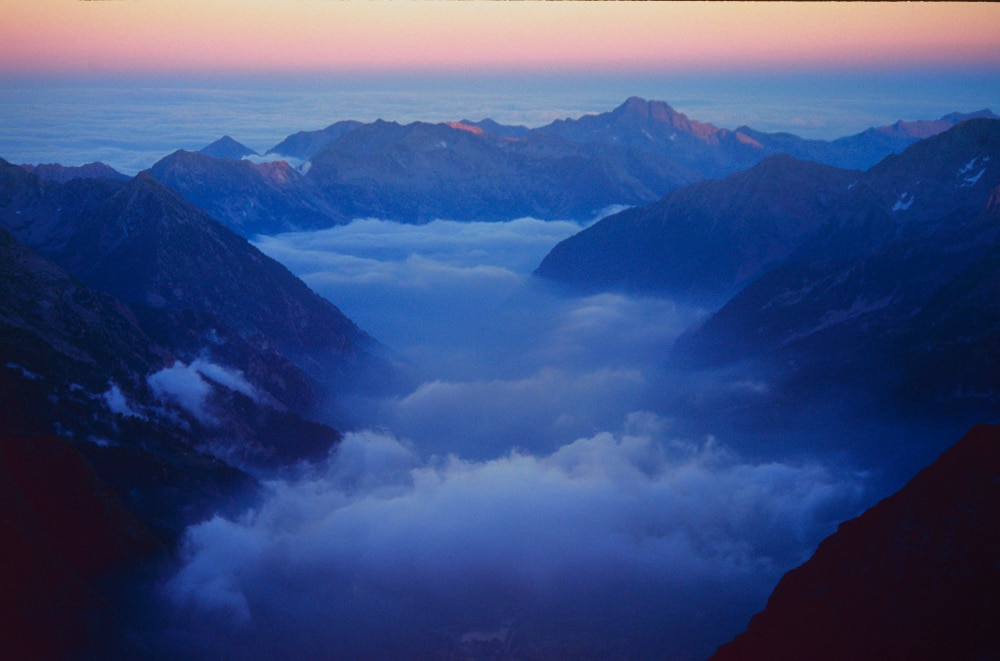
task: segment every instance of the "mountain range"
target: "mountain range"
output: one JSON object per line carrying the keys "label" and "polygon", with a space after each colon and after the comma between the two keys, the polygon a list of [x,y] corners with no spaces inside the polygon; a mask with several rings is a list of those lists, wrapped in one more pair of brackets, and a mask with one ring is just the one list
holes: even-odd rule
{"label": "mountain range", "polygon": [[779,155],[744,172],[678,189],[654,205],[631,209],[604,219],[554,247],[535,273],[583,290],[619,288],[699,301],[715,312],[679,339],[672,354],[681,365],[718,366],[764,358],[771,373],[777,368],[789,392],[808,393],[821,382],[876,385],[902,401],[988,411],[997,404],[1000,391],[1000,310],[997,306],[998,222],[1000,191],[1000,121],[975,118],[912,145],[898,155],[890,155],[865,172],[841,170]]}
{"label": "mountain range", "polygon": [[[4,508],[13,508],[3,572],[4,585],[33,584],[31,603],[48,614],[25,617],[50,628],[17,636],[33,649],[46,649],[55,630],[71,631],[57,656],[92,637],[85,631],[91,608],[99,612],[104,598],[99,582],[107,570],[177,546],[186,527],[215,512],[238,512],[256,498],[258,479],[300,461],[323,459],[340,439],[329,410],[341,395],[364,379],[379,381],[394,374],[378,343],[286,269],[145,172],[131,179],[40,176],[0,160],[0,469]],[[80,549],[65,540],[75,534],[94,539],[94,560],[81,563]],[[46,462],[69,477],[64,482],[33,486]],[[52,514],[62,510],[80,513],[80,521]]]}
{"label": "mountain range", "polygon": [[967,115],[955,113],[934,121],[902,122],[833,141],[808,140],[786,133],[763,133],[744,127],[732,131],[690,119],[663,102],[631,97],[613,111],[557,121],[535,129],[502,125],[491,120],[401,124],[380,120],[374,122],[340,121],[320,130],[295,133],[265,152],[269,163],[238,160],[255,152],[226,136],[197,153],[177,151],[152,166],[151,174],[244,236],[300,229],[316,229],[367,216],[417,224],[439,218],[473,221],[507,220],[527,216],[545,219],[587,219],[611,205],[641,205],[654,202],[678,187],[744,170],[768,157],[784,153],[800,158],[848,168],[867,168],[885,156],[973,116],[995,117],[988,109]]}

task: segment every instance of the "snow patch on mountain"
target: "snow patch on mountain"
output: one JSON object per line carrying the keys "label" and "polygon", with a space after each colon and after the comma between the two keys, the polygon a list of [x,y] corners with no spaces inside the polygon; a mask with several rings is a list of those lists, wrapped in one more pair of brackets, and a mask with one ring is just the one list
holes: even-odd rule
{"label": "snow patch on mountain", "polygon": [[970,187],[976,184],[985,172],[985,168],[983,168],[975,175],[970,177],[966,177],[960,187]]}
{"label": "snow patch on mountain", "polygon": [[[915,198],[907,192],[903,192],[899,197],[892,209],[892,211],[904,211],[909,209]],[[907,200],[907,195],[910,198]]]}

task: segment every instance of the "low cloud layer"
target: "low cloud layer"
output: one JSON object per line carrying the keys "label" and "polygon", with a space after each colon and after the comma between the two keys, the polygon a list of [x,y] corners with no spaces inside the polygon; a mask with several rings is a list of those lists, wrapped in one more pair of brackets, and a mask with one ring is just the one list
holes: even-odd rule
{"label": "low cloud layer", "polygon": [[258,247],[284,263],[366,329],[414,364],[424,381],[412,391],[385,400],[353,402],[349,408],[358,427],[381,426],[411,440],[424,454],[452,452],[479,459],[497,456],[513,447],[546,452],[602,429],[613,429],[631,411],[650,407],[650,395],[662,379],[658,372],[674,339],[701,311],[680,309],[668,300],[609,293],[582,297],[563,295],[529,275],[553,244],[579,230],[580,224],[522,219],[504,223],[456,223],[442,220],[418,227],[369,219],[318,232],[286,234],[258,239]]}
{"label": "low cloud layer", "polygon": [[[513,632],[510,645],[524,658],[593,657],[702,659],[745,627],[784,571],[805,559],[821,538],[871,499],[871,478],[852,469],[850,460],[810,451],[821,417],[761,444],[768,432],[749,434],[723,424],[715,412],[770,412],[772,391],[765,375],[744,372],[686,373],[668,369],[666,357],[677,336],[706,313],[661,299],[613,293],[573,297],[529,276],[551,246],[583,225],[523,219],[506,223],[434,223],[413,227],[369,219],[319,232],[260,237],[256,242],[404,358],[421,377],[410,392],[340,403],[355,419],[329,461],[271,484],[261,505],[238,519],[215,518],[189,529],[180,563],[163,584],[154,630],[137,635],[165,658],[231,656],[242,658],[448,658],[465,639],[497,631]],[[235,388],[191,364],[171,373],[174,397],[199,395],[197,377]],[[851,434],[839,416],[824,440]]]}
{"label": "low cloud layer", "polygon": [[[858,475],[836,474],[817,464],[745,463],[711,439],[689,441],[670,438],[664,421],[649,413],[635,413],[614,433],[601,432],[542,454],[513,451],[489,460],[471,461],[451,454],[423,460],[413,447],[384,432],[349,433],[326,465],[296,481],[271,482],[268,502],[237,520],[216,518],[189,530],[182,567],[165,588],[175,608],[191,617],[176,645],[251,658],[345,655],[379,659],[397,653],[447,652],[456,635],[475,628],[509,626],[540,643],[551,638],[586,639],[598,632],[620,648],[671,659],[709,651],[721,641],[704,635],[697,620],[709,616],[736,628],[749,604],[759,607],[779,574],[799,561],[840,518],[855,508],[863,485]],[[662,641],[656,631],[686,631],[690,638]],[[572,614],[590,625],[559,623],[559,615]],[[683,594],[683,609],[671,602]]]}
{"label": "low cloud layer", "polygon": [[216,385],[243,394],[255,401],[260,400],[257,391],[245,378],[241,371],[219,365],[203,359],[197,359],[188,364],[176,360],[173,365],[148,376],[147,380],[154,393],[163,400],[173,402],[192,415],[204,424],[215,424],[215,419],[211,413],[209,399]]}

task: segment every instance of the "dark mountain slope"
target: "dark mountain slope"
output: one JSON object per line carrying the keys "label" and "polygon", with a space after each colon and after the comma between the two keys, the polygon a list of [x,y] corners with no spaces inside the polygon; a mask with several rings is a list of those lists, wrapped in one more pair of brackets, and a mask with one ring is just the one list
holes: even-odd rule
{"label": "dark mountain slope", "polygon": [[668,160],[619,146],[595,143],[586,145],[549,135],[533,133],[523,139],[498,136],[469,125],[416,123],[405,125],[380,121],[349,131],[315,156],[306,177],[350,216],[374,216],[410,222],[422,222],[440,218],[471,220],[503,220],[528,215],[543,218],[586,217],[611,204],[651,201],[681,183],[695,180],[698,176]]}
{"label": "dark mountain slope", "polygon": [[586,289],[617,288],[660,293],[674,297],[717,300],[733,294],[737,288],[788,257],[811,231],[815,230],[861,174],[777,155],[746,171],[678,189],[659,202],[645,207],[631,209],[606,218],[555,246],[538,267],[536,275]]}
{"label": "dark mountain slope", "polygon": [[143,172],[132,181],[116,188],[104,186],[81,197],[85,213],[67,208],[74,191],[56,187],[52,191],[31,180],[20,181],[6,204],[0,207],[0,217],[17,236],[95,288],[107,292],[130,305],[165,311],[191,310],[209,314],[245,338],[261,338],[304,365],[318,368],[326,361],[341,361],[341,368],[360,359],[374,342],[330,303],[316,294],[286,269]]}
{"label": "dark mountain slope", "polygon": [[310,131],[300,131],[288,137],[267,151],[267,154],[272,154],[300,159],[308,160],[321,151],[338,138],[349,131],[362,126],[362,122],[351,120],[347,120],[334,123],[322,130]]}
{"label": "dark mountain slope", "polygon": [[876,505],[858,518],[841,524],[836,533],[823,541],[809,561],[785,575],[774,590],[764,610],[752,619],[746,632],[718,650],[711,661],[767,660],[882,660],[886,659],[975,661],[1000,658],[1000,529],[996,524],[1000,517],[1000,428],[980,424],[897,493]]}
{"label": "dark mountain slope", "polygon": [[[831,219],[784,264],[746,287],[697,330],[679,341],[674,353],[680,358],[718,364],[764,354],[777,364],[794,364],[801,378],[864,381],[877,372],[905,398],[958,404],[963,392],[1000,392],[996,378],[1000,365],[976,361],[991,359],[996,341],[997,309],[990,295],[996,279],[1000,169],[1000,120],[970,120],[940,135],[921,142],[873,167],[837,208]],[[962,360],[947,370],[939,369],[943,360]],[[927,384],[920,379],[935,374],[941,379]]]}
{"label": "dark mountain slope", "polygon": [[4,541],[0,550],[0,608],[4,614],[0,626],[5,655],[13,658],[60,659],[84,652],[93,637],[94,622],[109,598],[101,589],[100,580],[113,570],[127,567],[162,550],[162,544],[124,504],[117,495],[103,483],[87,460],[65,439],[57,437],[6,437],[0,438],[0,535]]}
{"label": "dark mountain slope", "polygon": [[28,658],[48,649],[57,658],[93,643],[105,622],[113,595],[101,583],[111,572],[130,569],[136,560],[158,550],[176,548],[185,528],[219,511],[232,516],[254,502],[259,484],[244,471],[267,473],[299,460],[324,458],[340,437],[334,429],[302,417],[316,402],[316,383],[288,360],[288,354],[323,374],[348,372],[376,345],[330,304],[244,241],[144,173],[127,183],[79,178],[59,185],[0,161],[0,222],[61,262],[62,267],[17,242],[6,229],[0,229],[0,508],[4,515],[4,604],[15,603],[31,622],[12,632],[3,624],[8,651],[29,647]]}
{"label": "dark mountain slope", "polygon": [[83,178],[107,178],[126,181],[132,177],[121,173],[104,163],[95,162],[79,166],[63,166],[57,163],[32,165],[26,164],[20,165],[23,169],[46,180],[64,183],[72,179]]}

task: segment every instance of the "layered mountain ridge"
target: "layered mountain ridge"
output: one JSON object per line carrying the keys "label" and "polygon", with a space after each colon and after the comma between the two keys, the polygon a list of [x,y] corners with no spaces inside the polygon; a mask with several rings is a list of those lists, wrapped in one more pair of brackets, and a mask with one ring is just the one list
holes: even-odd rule
{"label": "layered mountain ridge", "polygon": [[738,288],[788,257],[808,233],[817,229],[835,203],[861,174],[782,155],[771,157],[753,167],[720,180],[709,180],[676,190],[655,204],[630,209],[606,218],[557,244],[540,264],[535,274],[589,291],[608,288],[661,293],[677,298],[718,299],[732,295]]}
{"label": "layered mountain ridge", "polygon": [[768,157],[782,153],[850,169],[869,167],[887,154],[899,151],[923,136],[944,130],[969,116],[956,113],[937,120],[881,127],[835,141],[806,140],[790,134],[764,133],[743,126],[733,131],[691,119],[663,102],[631,97],[612,111],[556,121],[541,127],[505,126],[491,120],[401,124],[382,120],[366,123],[350,120],[337,122],[321,130],[297,132],[266,151],[268,158],[288,161],[257,163],[233,160],[249,149],[225,138],[203,149],[198,159],[189,152],[175,152],[153,165],[152,174],[243,236],[301,229],[318,229],[366,216],[417,224],[440,218],[469,221],[494,221],[529,216],[545,219],[587,219],[612,205],[641,205],[654,202],[678,187],[744,170]]}
{"label": "layered mountain ridge", "polygon": [[1000,313],[990,292],[1000,249],[997,219],[1000,179],[1000,120],[971,119],[887,157],[866,172],[843,170],[778,156],[744,172],[678,189],[656,204],[631,209],[602,220],[554,247],[537,269],[539,275],[589,291],[618,288],[692,300],[717,311],[681,337],[673,351],[674,359],[685,365],[718,366],[760,358],[781,369],[791,391],[807,392],[820,381],[871,383],[873,367],[883,385],[905,400],[981,408],[996,400]]}

